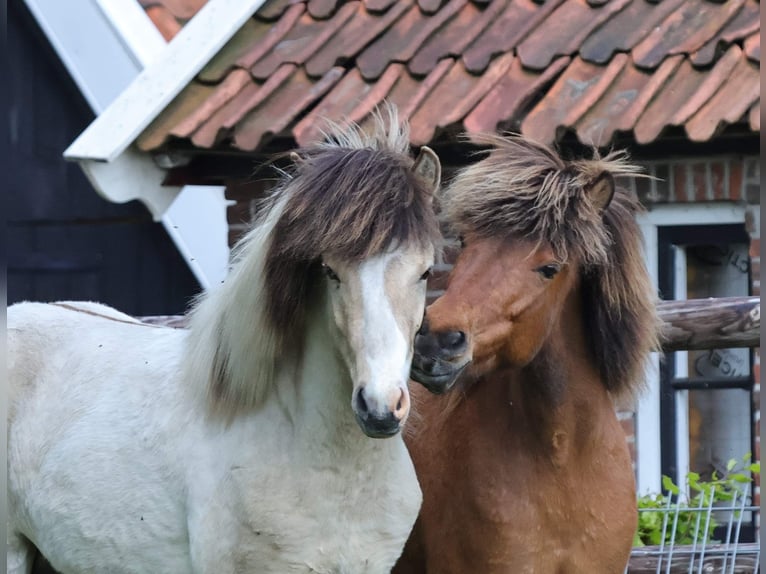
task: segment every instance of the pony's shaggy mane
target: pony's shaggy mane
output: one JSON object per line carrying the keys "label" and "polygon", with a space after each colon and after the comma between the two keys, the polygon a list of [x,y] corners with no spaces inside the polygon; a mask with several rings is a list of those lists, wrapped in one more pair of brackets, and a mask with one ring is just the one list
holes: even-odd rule
{"label": "pony's shaggy mane", "polygon": [[441,232],[432,205],[432,191],[413,170],[414,163],[409,154],[409,128],[398,121],[395,107],[387,107],[374,115],[373,129],[367,133],[358,126],[331,125],[325,142],[300,150],[293,168],[282,173],[282,178],[261,209],[261,217],[233,251],[233,267],[225,283],[199,301],[191,315],[187,368],[190,376],[207,376],[207,394],[211,404],[228,414],[259,406],[268,395],[281,368],[298,364],[323,253],[355,262],[402,245],[428,245],[436,243]]}
{"label": "pony's shaggy mane", "polygon": [[640,168],[629,163],[626,152],[612,152],[601,158],[594,149],[594,159],[564,160],[552,149],[523,137],[481,136],[481,142],[492,147],[487,157],[461,171],[442,195],[441,202],[447,220],[459,234],[493,237],[523,238],[538,243],[548,243],[562,263],[572,259],[581,265],[586,333],[590,335],[590,345],[604,384],[618,400],[632,399],[645,383],[645,370],[649,353],[658,348],[659,321],[656,314],[656,294],[644,263],[642,237],[635,218],[641,207],[636,197],[625,189],[617,187],[610,203],[603,211],[590,200],[587,190],[605,174],[617,177],[641,175]]}

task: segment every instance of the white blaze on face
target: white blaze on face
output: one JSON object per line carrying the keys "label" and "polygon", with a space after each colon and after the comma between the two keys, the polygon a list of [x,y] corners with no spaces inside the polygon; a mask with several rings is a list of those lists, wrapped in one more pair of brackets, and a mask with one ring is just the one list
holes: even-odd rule
{"label": "white blaze on face", "polygon": [[[359,268],[362,310],[362,329],[361,338],[363,342],[362,354],[357,359],[364,362],[358,366],[359,375],[365,383],[365,398],[371,411],[382,414],[388,411],[390,403],[399,395],[399,390],[407,392],[407,383],[410,367],[412,348],[401,328],[394,311],[393,302],[386,289],[389,285],[395,289],[402,288],[392,280],[388,280],[387,275],[396,272],[394,259],[400,254],[391,253],[378,256],[365,261]],[[413,289],[411,297],[416,298],[420,295]]]}

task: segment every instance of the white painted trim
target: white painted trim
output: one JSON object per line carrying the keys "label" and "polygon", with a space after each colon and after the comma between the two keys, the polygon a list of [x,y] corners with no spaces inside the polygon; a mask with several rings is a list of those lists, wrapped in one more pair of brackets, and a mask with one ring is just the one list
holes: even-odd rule
{"label": "white painted trim", "polygon": [[185,186],[177,196],[172,204],[162,216],[161,220],[167,231],[202,287],[208,290],[217,287],[226,277],[229,267],[228,224],[226,213],[227,202],[224,197],[224,187],[212,186]]}
{"label": "white painted trim", "polygon": [[708,203],[689,203],[663,204],[654,206],[648,211],[638,215],[639,224],[649,224],[657,226],[710,225],[734,223],[743,223],[745,218],[746,205],[727,202],[712,202]]}
{"label": "white painted trim", "polygon": [[[690,467],[689,414],[689,390],[676,390],[675,394],[676,446],[676,456],[677,480],[680,487],[689,496],[687,485],[683,482],[688,474]],[[679,300],[684,300],[688,298],[687,285],[687,267],[686,248],[682,246],[674,246],[674,299]],[[676,351],[676,360],[674,364],[674,376],[678,378],[685,378],[689,376],[688,361],[689,351]]]}
{"label": "white painted trim", "polygon": [[130,148],[123,153],[111,163],[100,162],[91,160],[82,160],[78,162],[95,189],[105,199],[114,203],[123,203],[137,199],[142,201],[148,208],[155,220],[159,221],[176,197],[182,191],[180,187],[163,186],[162,182],[166,173],[157,166],[149,156]]}
{"label": "white painted trim", "polygon": [[[744,223],[747,206],[739,204],[710,202],[694,204],[665,204],[654,206],[648,211],[639,215],[637,219],[643,234],[647,267],[654,287],[658,288],[659,267],[658,262],[658,228],[664,226],[707,225]],[[661,447],[660,424],[660,354],[652,353],[650,367],[647,377],[648,389],[640,398],[636,408],[636,445],[637,489],[639,494],[656,493],[661,492]]]}
{"label": "white painted trim", "polygon": [[166,46],[167,42],[148,16],[146,12],[137,1],[113,0],[95,0],[99,7],[124,43],[126,47],[138,61],[141,69],[145,68],[154,61]]}
{"label": "white painted trim", "polygon": [[[142,67],[140,62],[127,50],[107,17],[94,0],[23,0],[93,111],[97,114],[107,107],[130,83]],[[105,65],[109,65],[109,74],[102,74]]]}
{"label": "white painted trim", "polygon": [[64,156],[69,159],[90,159],[98,161],[112,161],[133,143],[138,136],[167,106],[249,18],[259,9],[265,0],[209,0],[203,7],[155,59],[65,151]]}
{"label": "white painted trim", "polygon": [[[636,452],[637,490],[640,495],[661,492],[661,455],[660,416],[660,353],[651,353],[650,362],[646,375],[648,387],[640,397],[636,409],[636,429],[635,442]],[[657,225],[645,222],[640,225],[644,240],[646,263],[656,292],[658,289],[658,240]]]}

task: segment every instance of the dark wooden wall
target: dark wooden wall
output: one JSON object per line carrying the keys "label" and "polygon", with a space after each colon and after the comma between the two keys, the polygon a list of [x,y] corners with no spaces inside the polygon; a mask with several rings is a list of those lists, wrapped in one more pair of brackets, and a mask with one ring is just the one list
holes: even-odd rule
{"label": "dark wooden wall", "polygon": [[62,159],[62,152],[93,119],[93,114],[21,0],[11,0],[8,5],[7,49],[10,85],[6,84],[8,90],[10,151],[4,158],[3,180],[7,249],[7,295],[9,304],[21,300],[87,299],[106,303],[130,314],[170,314],[184,312],[190,298],[199,291],[199,285],[161,225],[153,221],[147,209],[140,203],[112,204],[98,196],[78,166]]}

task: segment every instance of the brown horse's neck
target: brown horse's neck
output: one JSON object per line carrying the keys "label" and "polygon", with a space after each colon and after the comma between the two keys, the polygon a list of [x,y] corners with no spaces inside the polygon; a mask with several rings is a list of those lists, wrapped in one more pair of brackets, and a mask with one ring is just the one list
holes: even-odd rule
{"label": "brown horse's neck", "polygon": [[549,336],[533,360],[525,367],[508,367],[489,374],[472,387],[471,391],[477,395],[475,400],[487,402],[484,408],[503,409],[513,434],[524,437],[521,444],[527,444],[533,452],[548,453],[554,464],[564,464],[578,447],[587,445],[597,429],[605,404],[610,405],[610,398],[602,382],[588,346],[584,323],[580,289],[573,289],[569,294],[557,322],[552,326]]}

